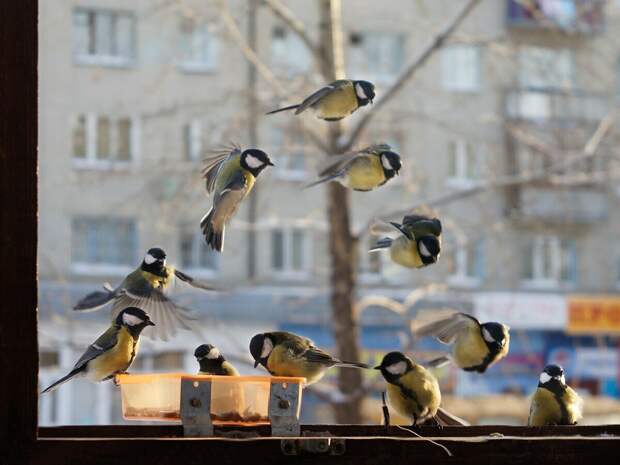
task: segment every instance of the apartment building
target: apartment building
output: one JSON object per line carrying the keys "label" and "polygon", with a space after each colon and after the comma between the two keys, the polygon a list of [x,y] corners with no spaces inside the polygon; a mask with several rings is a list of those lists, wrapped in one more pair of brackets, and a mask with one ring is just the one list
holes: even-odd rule
{"label": "apartment building", "polygon": [[[552,356],[583,360],[575,366],[589,367],[597,357],[618,357],[608,330],[578,323],[575,315],[591,317],[594,307],[620,313],[620,212],[618,124],[614,119],[620,70],[620,6],[617,2],[541,0],[528,9],[516,1],[485,0],[394,100],[378,114],[358,145],[386,141],[402,153],[404,166],[400,177],[373,193],[351,193],[352,223],[359,236],[359,295],[380,294],[402,301],[414,289],[434,283],[444,287],[409,310],[448,305],[509,323],[516,332],[512,358],[483,381],[458,373],[449,376],[456,392],[527,389],[526,377]],[[205,151],[231,141],[248,145],[248,65],[216,2],[169,2],[102,0],[57,0],[40,4],[40,223],[39,242],[42,386],[68,367],[106,324],[106,314],[75,315],[70,308],[79,297],[106,282],[116,283],[137,264],[148,247],[162,246],[179,269],[236,290],[224,296],[189,293],[180,297],[204,315],[201,330],[226,353],[242,359],[250,336],[261,329],[285,328],[302,332],[329,348],[328,255],[325,188],[304,189],[323,157],[299,128],[299,120],[321,132],[327,124],[308,117],[283,114],[257,118],[258,145],[272,155],[277,165],[260,176],[256,191],[257,221],[251,224],[247,201],[227,230],[225,254],[217,255],[206,248],[197,224],[210,205],[199,171]],[[347,75],[376,82],[378,97],[456,12],[464,1],[384,2],[380,16],[371,0],[342,1]],[[438,265],[414,272],[391,264],[385,255],[364,253],[376,239],[365,226],[375,217],[430,201],[444,224],[444,251]],[[257,52],[294,98],[324,84],[304,43],[263,6],[257,7]],[[41,400],[43,424],[119,422],[118,393],[110,386],[75,382]],[[202,340],[186,333],[166,344],[146,340],[136,370],[194,370],[193,349]],[[371,357],[399,343],[403,320],[375,307],[362,315],[363,344]],[[297,0],[286,3],[305,22],[312,39],[318,40],[318,13],[316,5]],[[613,375],[597,376],[590,368],[588,389],[618,394]],[[260,77],[257,92],[261,113],[282,103]],[[228,8],[243,33],[249,13],[247,1],[233,0]],[[362,109],[345,123],[353,127],[366,109]],[[248,266],[250,254],[255,255],[255,273]],[[432,203],[450,194],[455,201]],[[252,231],[257,247],[248,251]],[[421,341],[420,350],[437,350]],[[253,372],[240,361],[243,372]]]}

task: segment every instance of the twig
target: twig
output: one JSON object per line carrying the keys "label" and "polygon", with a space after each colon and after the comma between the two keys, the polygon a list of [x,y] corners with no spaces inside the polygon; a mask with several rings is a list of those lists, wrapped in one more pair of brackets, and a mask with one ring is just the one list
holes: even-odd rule
{"label": "twig", "polygon": [[346,143],[340,146],[340,152],[344,152],[350,149],[354,145],[365,128],[380,109],[388,103],[405,85],[410,80],[417,70],[421,68],[427,61],[444,43],[478,4],[481,0],[470,0],[456,17],[452,20],[446,28],[436,36],[430,44],[423,50],[421,54],[410,63],[393,84],[385,93],[383,97],[379,99],[371,110],[367,112],[352,132]]}
{"label": "twig", "polygon": [[400,429],[411,433],[419,438],[427,441],[441,448],[446,452],[448,456],[453,456],[453,455],[447,447],[439,443],[428,438],[422,436],[416,432],[405,427],[398,425],[393,425]]}
{"label": "twig", "polygon": [[305,28],[303,22],[296,18],[292,11],[289,9],[278,0],[263,0],[265,5],[283,22],[304,42],[306,46],[315,56],[319,56],[321,52],[319,48],[311,39]]}

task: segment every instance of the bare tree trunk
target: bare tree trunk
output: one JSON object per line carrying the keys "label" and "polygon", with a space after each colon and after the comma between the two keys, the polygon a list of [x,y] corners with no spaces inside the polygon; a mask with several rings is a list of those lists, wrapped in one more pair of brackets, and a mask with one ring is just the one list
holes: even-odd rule
{"label": "bare tree trunk", "polygon": [[[252,63],[248,63],[247,80],[248,90],[248,142],[251,147],[255,147],[258,145],[257,126],[258,110],[257,87],[257,72],[256,68]],[[248,247],[247,251],[248,273],[249,280],[253,280],[256,276],[256,223],[258,204],[258,186],[255,186],[249,197],[248,212]],[[249,0],[248,11],[247,41],[255,50],[257,39],[257,12],[258,0]]]}
{"label": "bare tree trunk", "polygon": [[[331,287],[332,329],[339,357],[344,360],[356,361],[360,359],[359,330],[354,310],[355,274],[355,242],[351,232],[350,222],[349,193],[344,187],[337,183],[328,183],[327,194],[329,229],[329,242],[331,262]],[[323,74],[328,81],[344,78],[344,71],[341,14],[341,0],[320,0],[321,32],[320,36],[321,64]],[[336,419],[337,423],[361,423],[362,379],[361,370],[343,369],[339,372],[338,385],[341,392],[346,395],[346,401],[334,405]],[[329,146],[335,154],[343,130],[341,123],[329,123]]]}

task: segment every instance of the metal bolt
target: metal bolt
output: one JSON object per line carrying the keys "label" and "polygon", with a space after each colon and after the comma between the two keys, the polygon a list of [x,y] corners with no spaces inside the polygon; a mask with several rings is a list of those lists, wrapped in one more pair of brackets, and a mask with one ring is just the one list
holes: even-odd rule
{"label": "metal bolt", "polygon": [[190,401],[190,405],[195,408],[200,408],[202,404],[200,400],[201,399],[195,398],[191,398]]}
{"label": "metal bolt", "polygon": [[290,408],[290,403],[288,400],[284,399],[280,399],[278,403],[278,407],[281,409],[285,410]]}

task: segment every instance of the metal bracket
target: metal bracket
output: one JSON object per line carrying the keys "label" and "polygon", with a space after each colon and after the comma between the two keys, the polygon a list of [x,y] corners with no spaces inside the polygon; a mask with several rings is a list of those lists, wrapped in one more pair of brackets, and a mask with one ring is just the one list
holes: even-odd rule
{"label": "metal bracket", "polygon": [[184,431],[184,436],[189,437],[196,437],[213,436],[214,430],[210,414],[211,408],[211,380],[201,380],[181,379],[181,398],[180,413]]}
{"label": "metal bracket", "polygon": [[273,381],[270,386],[268,413],[271,425],[271,436],[299,436],[300,432],[299,416],[300,404],[300,386],[296,383],[277,382]]}
{"label": "metal bracket", "polygon": [[306,432],[308,436],[321,436],[308,439],[285,439],[281,440],[281,449],[284,455],[318,454],[339,455],[343,455],[345,451],[345,439],[331,437],[330,433]]}

